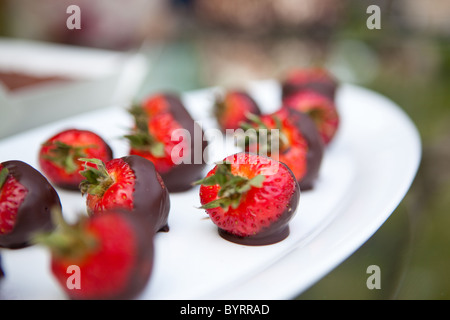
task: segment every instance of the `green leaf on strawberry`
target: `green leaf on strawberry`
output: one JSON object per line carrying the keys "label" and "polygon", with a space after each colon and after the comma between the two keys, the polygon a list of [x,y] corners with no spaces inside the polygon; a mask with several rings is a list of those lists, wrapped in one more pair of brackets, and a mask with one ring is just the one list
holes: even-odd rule
{"label": "green leaf on strawberry", "polygon": [[288,223],[294,214],[298,205],[300,193],[300,188],[295,177],[290,169],[285,164],[270,158],[251,153],[242,152],[230,156],[210,170],[201,184],[199,192],[201,208],[205,210],[213,223],[217,225],[220,236],[233,242],[249,245],[262,245],[274,243],[280,241],[289,235],[289,228]]}
{"label": "green leaf on strawberry", "polygon": [[[84,166],[85,169],[79,173],[86,178],[80,184],[80,190],[83,195],[87,193],[93,195],[97,195],[101,196],[107,190],[110,185],[114,183],[113,178],[109,174],[103,161],[97,159],[93,159],[81,158],[78,160],[85,162]],[[87,165],[87,163],[93,163],[97,168]]]}
{"label": "green leaf on strawberry", "polygon": [[235,209],[239,206],[242,196],[253,187],[261,188],[266,176],[260,174],[250,179],[238,175],[234,175],[231,171],[231,163],[219,163],[216,168],[215,174],[209,176],[194,183],[194,185],[201,185],[208,186],[219,185],[221,190],[217,193],[219,198],[203,205],[199,208],[204,209],[210,209],[220,207],[226,211],[228,210],[230,206]]}
{"label": "green leaf on strawberry", "polygon": [[60,141],[55,141],[47,143],[43,145],[51,147],[50,152],[42,157],[52,161],[59,166],[65,169],[67,173],[74,173],[78,168],[77,159],[86,156],[84,149],[90,148],[94,148],[97,146],[93,145],[73,146]]}
{"label": "green leaf on strawberry", "polygon": [[134,117],[135,123],[135,128],[132,134],[126,135],[124,137],[129,140],[132,148],[136,149],[149,151],[153,156],[158,157],[164,157],[165,153],[164,144],[156,139],[149,131],[148,124],[148,116],[140,105],[134,105],[130,108],[129,113]]}
{"label": "green leaf on strawberry", "polygon": [[76,224],[71,225],[66,222],[60,209],[54,209],[51,213],[54,224],[60,228],[56,231],[36,234],[33,240],[34,243],[44,245],[52,248],[53,252],[56,256],[74,259],[81,259],[89,252],[95,249],[99,244],[93,236],[83,230],[83,225],[88,217],[84,216],[80,216]]}
{"label": "green leaf on strawberry", "polygon": [[3,168],[0,172],[0,189],[2,188],[7,179],[9,172],[7,168]]}
{"label": "green leaf on strawberry", "polygon": [[[260,116],[253,114],[249,113],[245,115],[247,116],[248,122],[242,122],[240,127],[244,130],[255,130],[256,136],[258,140],[258,152],[270,156],[273,150],[283,150],[289,147],[289,140],[283,130],[282,122],[278,116],[274,114],[270,116],[275,126],[270,127],[265,123],[262,120]],[[247,135],[246,137],[244,149],[247,149],[249,146],[249,140]],[[265,138],[264,140],[260,137],[264,134]],[[275,146],[272,144],[276,144]]]}

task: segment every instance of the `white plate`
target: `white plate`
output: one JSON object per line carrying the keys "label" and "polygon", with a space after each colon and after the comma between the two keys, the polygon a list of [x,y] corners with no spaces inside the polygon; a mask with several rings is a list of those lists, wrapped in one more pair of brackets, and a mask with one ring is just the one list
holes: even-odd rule
{"label": "white plate", "polygon": [[[312,191],[302,192],[297,213],[290,224],[291,233],[288,238],[277,244],[258,247],[250,247],[231,243],[219,237],[215,227],[203,211],[195,208],[199,206],[198,187],[184,193],[171,195],[170,232],[157,234],[155,240],[156,252],[154,273],[140,299],[291,299],[309,287],[338,265],[356,250],[383,224],[405,195],[415,176],[421,157],[421,144],[417,130],[405,113],[396,105],[384,97],[360,87],[345,84],[338,90],[337,103],[342,119],[342,124],[335,140],[326,151],[320,177]],[[15,159],[23,160],[37,168],[37,153],[40,143],[59,130],[69,127],[89,128],[103,135],[110,143],[117,157],[127,154],[127,144],[118,137],[126,132],[132,121],[121,107],[112,107],[107,110],[100,110],[61,121],[0,141],[0,161]],[[5,278],[0,285],[0,299],[64,299],[65,297],[49,272],[49,254],[41,246],[17,250],[2,250]],[[206,129],[216,126],[208,111],[216,88],[187,93],[182,96],[190,112]],[[275,110],[279,106],[280,88],[275,81],[263,81],[251,85],[249,89],[265,111]],[[66,216],[70,220],[78,211],[84,211],[84,199],[76,193],[59,190]],[[210,161],[218,160],[234,148],[216,148]]]}

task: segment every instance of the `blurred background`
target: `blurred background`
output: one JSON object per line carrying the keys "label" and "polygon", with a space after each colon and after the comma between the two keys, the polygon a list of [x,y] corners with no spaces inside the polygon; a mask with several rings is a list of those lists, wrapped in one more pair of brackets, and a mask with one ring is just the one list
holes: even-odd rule
{"label": "blurred background", "polygon": [[[35,40],[122,51],[143,50],[152,64],[138,95],[143,96],[160,89],[183,91],[218,85],[236,86],[254,80],[278,77],[289,68],[320,63],[325,65],[342,81],[364,86],[385,95],[404,108],[419,130],[423,146],[423,158],[418,174],[409,192],[396,210],[386,222],[360,249],[307,291],[299,295],[297,299],[450,299],[450,231],[450,82],[450,2],[446,0],[425,1],[421,0],[152,0],[0,0],[0,36]],[[366,268],[373,263],[381,267],[382,287],[378,290],[369,290],[366,286],[367,275]],[[81,30],[68,30],[65,26],[68,15],[65,10],[73,3],[81,8]],[[370,5],[377,5],[381,12],[381,29],[369,29],[365,23],[371,14],[365,12]]]}

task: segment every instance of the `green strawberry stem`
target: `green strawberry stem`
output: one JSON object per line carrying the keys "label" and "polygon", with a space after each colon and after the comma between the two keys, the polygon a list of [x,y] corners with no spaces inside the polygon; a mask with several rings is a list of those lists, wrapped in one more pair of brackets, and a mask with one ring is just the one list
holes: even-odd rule
{"label": "green strawberry stem", "polygon": [[[94,158],[90,159],[86,158],[80,158],[79,160],[84,162],[84,170],[80,171],[81,176],[87,178],[81,182],[79,187],[82,194],[83,195],[87,193],[93,195],[102,196],[107,189],[114,183],[114,179],[110,176],[103,161]],[[86,165],[90,163],[95,164],[97,168]]]}
{"label": "green strawberry stem", "polygon": [[[259,152],[266,152],[264,153],[271,157],[271,152],[273,149],[272,143],[277,143],[279,147],[274,150],[285,150],[289,145],[289,141],[285,134],[283,133],[282,129],[282,125],[281,121],[278,116],[274,115],[272,117],[275,123],[275,128],[273,128],[278,130],[274,131],[265,124],[262,121],[260,117],[256,115],[251,113],[247,113],[246,116],[249,122],[241,122],[240,127],[244,130],[255,130],[257,135],[258,141]],[[248,148],[249,144],[249,138],[246,134],[244,144],[245,142],[245,148]],[[266,139],[262,140],[260,136],[263,130],[268,135]],[[260,142],[262,141],[266,143]]]}
{"label": "green strawberry stem", "polygon": [[165,156],[164,144],[156,139],[153,135],[150,134],[148,126],[148,116],[140,105],[134,105],[130,108],[129,113],[134,117],[135,123],[135,128],[133,134],[125,135],[124,138],[128,139],[132,148],[140,150],[148,151],[155,157],[159,158]]}
{"label": "green strawberry stem", "polygon": [[84,149],[89,148],[93,148],[97,147],[94,145],[72,146],[63,142],[59,141],[52,141],[54,142],[44,143],[44,146],[50,146],[49,154],[43,156],[43,158],[47,159],[53,162],[59,166],[65,169],[66,173],[75,173],[78,169],[77,159],[86,156]]}
{"label": "green strawberry stem", "polygon": [[220,189],[218,193],[218,199],[212,201],[201,206],[200,209],[208,209],[220,207],[227,212],[230,206],[234,209],[238,207],[244,194],[248,192],[252,187],[261,188],[262,184],[265,179],[265,175],[257,175],[250,179],[237,175],[232,174],[231,169],[231,163],[221,163],[217,165],[215,173],[203,179],[194,182],[194,185],[203,185],[208,186],[219,185]]}
{"label": "green strawberry stem", "polygon": [[52,208],[51,212],[53,221],[57,227],[53,232],[40,233],[36,234],[33,239],[34,243],[48,247],[53,254],[61,258],[80,259],[87,253],[95,249],[98,244],[96,239],[94,236],[87,233],[82,229],[87,217],[81,215],[80,219],[75,224],[71,225],[66,222],[60,209]]}
{"label": "green strawberry stem", "polygon": [[2,188],[8,177],[9,172],[7,168],[3,168],[0,172],[0,189]]}

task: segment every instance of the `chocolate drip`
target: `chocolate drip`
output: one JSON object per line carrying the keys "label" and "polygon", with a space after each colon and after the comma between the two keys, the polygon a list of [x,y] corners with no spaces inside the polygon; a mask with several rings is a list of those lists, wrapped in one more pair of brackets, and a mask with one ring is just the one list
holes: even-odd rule
{"label": "chocolate drip", "polygon": [[42,231],[51,231],[54,227],[51,216],[51,209],[56,208],[62,209],[59,197],[52,185],[48,181],[41,173],[29,165],[20,161],[13,160],[1,163],[8,170],[11,175],[29,191],[19,208],[13,230],[8,233],[0,235],[0,247],[15,249],[22,248],[31,245],[30,241],[35,232]]}

